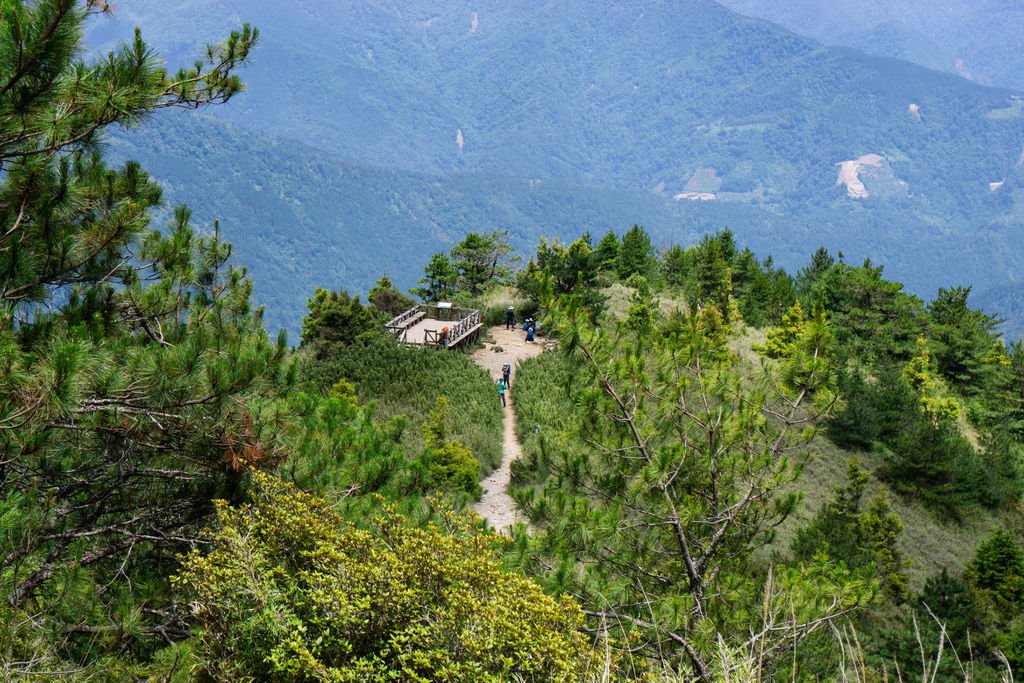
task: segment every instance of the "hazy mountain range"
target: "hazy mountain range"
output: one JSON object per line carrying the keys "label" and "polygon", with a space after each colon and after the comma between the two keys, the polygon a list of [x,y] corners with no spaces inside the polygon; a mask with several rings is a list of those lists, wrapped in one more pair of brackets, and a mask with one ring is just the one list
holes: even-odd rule
{"label": "hazy mountain range", "polygon": [[746,244],[794,269],[821,243],[857,264],[867,256],[926,298],[940,285],[973,284],[979,302],[1009,317],[1008,331],[1024,330],[1021,161],[1024,150],[1024,102],[1014,90],[994,88],[904,61],[823,45],[762,20],[743,17],[710,0],[666,2],[388,2],[193,0],[176,4],[139,0],[96,22],[89,39],[101,50],[136,24],[173,65],[244,19],[261,28],[262,47],[244,75],[250,91],[205,116],[161,117],[110,142],[116,156],[137,158],[168,187],[168,199],[192,203],[201,219],[217,218],[253,275],[272,324],[294,328],[315,284],[364,290],[384,271],[409,287],[433,250],[446,249],[467,231],[505,227],[524,251],[541,236],[646,224],[662,246],[729,225]]}
{"label": "hazy mountain range", "polygon": [[1024,88],[1024,4],[1005,0],[787,0],[720,0],[722,4],[742,14],[767,19],[826,44],[854,47],[869,53],[909,60],[929,67],[957,74],[984,84],[1017,88]]}

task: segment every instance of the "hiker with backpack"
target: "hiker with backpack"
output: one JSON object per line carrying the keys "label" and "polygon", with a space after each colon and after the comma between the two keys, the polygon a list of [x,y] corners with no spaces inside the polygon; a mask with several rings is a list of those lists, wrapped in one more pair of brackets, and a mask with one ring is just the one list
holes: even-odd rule
{"label": "hiker with backpack", "polygon": [[510,382],[511,366],[508,362],[502,365],[502,376],[506,389],[510,389]]}

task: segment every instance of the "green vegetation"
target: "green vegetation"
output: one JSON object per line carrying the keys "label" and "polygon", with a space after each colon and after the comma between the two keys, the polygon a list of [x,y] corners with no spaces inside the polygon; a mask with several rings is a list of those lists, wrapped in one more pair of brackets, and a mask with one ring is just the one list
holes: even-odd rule
{"label": "green vegetation", "polygon": [[[1024,481],[1024,342],[1004,343],[995,317],[968,306],[969,287],[944,287],[928,305],[867,260],[858,268],[820,249],[795,276],[738,244],[729,229],[656,253],[653,236],[637,224],[622,237],[541,240],[524,270],[513,274],[508,233],[472,232],[430,261],[422,289],[480,305],[491,317],[507,300],[536,315],[557,349],[525,364],[517,371],[515,397],[526,456],[514,466],[514,495],[529,521],[503,540],[463,511],[500,458],[502,415],[490,378],[464,353],[405,348],[383,332],[383,322],[411,303],[389,277],[379,277],[366,299],[321,287],[309,293],[298,349],[268,338],[247,272],[234,266],[217,222],[208,236],[195,233],[189,208],[175,208],[164,231],[147,228],[161,191],[138,165],[105,166],[100,134],[164,107],[223,103],[242,87],[233,71],[247,59],[258,34],[247,26],[172,76],[139,37],[99,63],[77,62],[82,24],[100,4],[42,0],[0,4],[0,558],[0,677],[96,680],[510,680],[611,681],[886,680],[894,672],[922,671],[923,680],[1000,681],[1024,667],[1024,559],[1019,529]],[[906,540],[951,538],[939,558]],[[724,167],[701,178],[736,181]]]}
{"label": "green vegetation", "polygon": [[[570,244],[584,229],[599,237],[641,223],[657,248],[690,242],[709,230],[731,225],[741,242],[795,273],[814,243],[859,262],[870,255],[917,296],[932,297],[940,286],[974,283],[974,304],[1002,314],[1013,337],[1021,333],[1023,257],[1013,234],[1020,221],[1021,129],[1013,94],[899,61],[823,46],[761,21],[740,17],[709,0],[683,0],[654,7],[605,0],[588,6],[493,6],[484,11],[467,0],[444,3],[409,0],[401,13],[384,7],[362,13],[343,3],[327,2],[316,12],[287,12],[273,2],[244,8],[249,21],[274,28],[249,72],[253,86],[242,105],[216,112],[219,119],[163,116],[111,140],[116,159],[137,159],[168,187],[169,199],[189,202],[204,223],[217,217],[245,263],[262,265],[254,274],[257,300],[267,306],[270,324],[296,331],[311,282],[364,294],[384,271],[404,290],[414,286],[431,253],[447,252],[468,234],[507,228],[510,243],[525,255],[544,234]],[[95,45],[105,51],[111,34],[130,36],[134,26],[152,27],[158,46],[180,51],[233,14],[220,0],[192,0],[186,4],[135,0],[116,17],[97,22]],[[957,0],[958,16],[1011,16],[993,33],[952,21],[958,39],[977,47],[1014,33],[1013,7]],[[869,153],[886,156],[881,168],[861,174],[869,197],[853,200],[836,181],[838,163]],[[672,199],[710,177],[717,186],[715,200]],[[807,16],[806,3],[784,3],[781,11]],[[471,13],[478,12],[480,32],[469,31]],[[1012,74],[1013,54],[997,60]]]}
{"label": "green vegetation", "polygon": [[[828,45],[844,45],[872,54],[913,61],[926,67],[960,75],[988,84],[1017,89],[1024,88],[1021,55],[1017,48],[1024,36],[1020,19],[1024,12],[1019,6],[961,0],[945,3],[942,12],[935,12],[935,6],[926,0],[912,0],[867,6],[855,0],[824,2],[817,0],[777,3],[764,0],[725,0],[722,4],[742,14],[765,18]],[[1015,108],[1011,106],[991,116],[1012,116]]]}
{"label": "green vegetation", "polygon": [[[567,429],[542,442],[527,465],[517,469],[517,481],[529,484],[517,496],[539,532],[520,546],[520,561],[554,590],[570,590],[589,606],[588,614],[616,625],[616,637],[631,641],[661,666],[705,680],[730,673],[721,652],[759,652],[765,669],[823,625],[870,598],[870,582],[816,556],[806,563],[775,564],[767,574],[754,570],[751,552],[771,539],[773,528],[790,513],[797,499],[779,490],[795,474],[787,455],[807,438],[804,427],[831,404],[834,341],[821,315],[808,328],[774,380],[754,390],[743,389],[731,355],[723,350],[718,335],[723,326],[715,307],[667,319],[659,329],[634,325],[635,310],[616,332],[593,331],[589,316],[570,305],[553,315],[566,317],[560,327],[563,344],[571,355],[575,410]],[[537,375],[524,371],[518,379],[530,404]],[[753,622],[772,625],[758,634]],[[527,427],[534,418],[527,410],[522,417]]]}
{"label": "green vegetation", "polygon": [[438,680],[457,682],[524,680],[566,682],[584,680],[595,658],[584,635],[578,631],[584,615],[567,595],[559,602],[543,594],[533,581],[502,569],[495,537],[475,531],[467,520],[450,519],[445,527],[412,528],[392,513],[376,519],[372,530],[358,530],[322,501],[303,494],[266,475],[256,475],[250,503],[237,509],[221,501],[210,553],[193,552],[186,558],[176,582],[185,592],[198,629],[195,645],[202,675],[219,680],[319,680],[342,681]]}
{"label": "green vegetation", "polygon": [[[856,605],[853,618],[866,670],[936,668],[951,677],[961,671],[955,657],[942,657],[941,648],[965,648],[970,633],[972,680],[1000,680],[1001,656],[1017,647],[1018,626],[992,605],[975,579],[967,552],[946,566],[904,542],[905,524],[897,510],[918,526],[956,528],[963,517],[991,514],[1013,520],[1020,509],[1021,445],[1014,435],[1020,390],[1015,384],[1020,343],[1007,348],[993,331],[992,317],[965,307],[963,290],[947,290],[929,307],[868,263],[856,269],[820,249],[796,279],[733,248],[728,230],[688,248],[668,248],[654,277],[658,293],[693,307],[689,314],[661,314],[658,306],[644,308],[650,326],[636,326],[636,304],[619,311],[619,320],[602,314],[598,333],[576,313],[578,293],[550,300],[550,319],[570,316],[560,333],[568,355],[547,354],[522,366],[518,376],[519,416],[526,457],[513,469],[517,495],[538,531],[520,539],[515,558],[550,587],[580,595],[590,614],[613,614],[663,661],[678,657],[696,672],[722,664],[701,663],[700,641],[687,641],[687,608],[699,615],[718,643],[745,637],[728,622],[759,596],[757,580],[782,576],[787,567],[802,577],[795,590],[817,585],[814,595],[839,595]],[[724,568],[713,575],[729,586],[726,615],[699,608],[691,587],[688,599],[661,603],[659,591],[687,578],[686,548],[715,548],[711,542],[687,538],[705,524],[726,524],[730,515],[688,509],[690,489],[738,514],[744,509],[726,494],[731,468],[760,473],[766,488],[758,499],[772,505],[754,516],[772,532],[757,541],[757,523],[743,522],[748,551],[732,548],[728,565],[747,581],[730,580]],[[770,431],[785,428],[784,412],[770,406],[772,392],[801,384],[801,351],[811,339],[832,339],[812,355],[818,363],[831,358],[840,399],[825,415],[799,408],[799,416],[823,427],[832,444],[788,447]],[[832,676],[834,640],[820,633],[801,631],[797,612],[786,620],[767,616],[776,632],[807,643],[797,647],[798,676]],[[766,409],[771,418],[756,432],[789,455],[758,466],[742,463],[742,429],[726,399],[745,389],[744,407]],[[674,553],[654,540],[663,529],[670,540],[673,514],[659,515],[644,493],[678,488],[668,499],[689,524],[678,537],[679,569],[656,569]],[[842,469],[822,458],[851,458],[834,444],[858,450],[863,464],[850,461],[845,483],[827,500],[813,488],[823,469]],[[761,335],[762,363],[752,362],[749,335],[735,339],[747,316],[780,321]],[[957,319],[956,363],[938,363],[925,336],[951,336],[943,321]],[[738,286],[733,274],[750,272],[740,261],[758,265],[754,277],[777,284],[765,287]],[[1012,567],[1018,540],[1010,539],[992,565]],[[809,517],[788,494],[802,492],[819,505]],[[645,280],[632,280],[634,302],[653,296]],[[821,332],[835,325],[844,333],[833,338]],[[977,542],[976,535],[957,542],[969,549]],[[788,597],[813,612],[815,603]],[[718,307],[732,311],[727,324]],[[672,412],[687,414],[677,425]],[[992,553],[984,543],[978,557]],[[716,450],[719,438],[730,446]]]}
{"label": "green vegetation", "polygon": [[501,458],[502,409],[493,394],[492,379],[464,353],[430,349],[416,349],[400,345],[375,329],[367,337],[347,346],[332,346],[322,352],[322,357],[304,357],[299,375],[326,394],[339,380],[352,381],[361,400],[373,404],[373,412],[380,419],[399,418],[402,424],[399,438],[409,452],[418,452],[424,447],[423,428],[439,397],[445,397],[448,404],[449,432],[469,447],[485,473],[490,472]]}

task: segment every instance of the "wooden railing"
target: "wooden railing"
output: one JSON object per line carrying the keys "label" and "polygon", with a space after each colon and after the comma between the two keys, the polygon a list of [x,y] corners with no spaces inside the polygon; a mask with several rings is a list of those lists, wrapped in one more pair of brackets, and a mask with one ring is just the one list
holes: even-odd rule
{"label": "wooden railing", "polygon": [[458,309],[467,312],[466,316],[451,326],[438,330],[426,330],[423,343],[448,349],[450,345],[457,343],[480,326],[480,311],[475,309]]}
{"label": "wooden railing", "polygon": [[425,316],[426,312],[423,309],[423,304],[414,307],[404,312],[386,323],[385,327],[388,332],[395,333],[406,329],[418,319]]}
{"label": "wooden railing", "polygon": [[428,329],[424,331],[423,345],[446,348],[456,344],[480,327],[480,311],[476,309],[463,308],[448,306],[441,307],[436,304],[419,304],[384,324],[387,331],[398,336],[401,341],[408,341],[406,337],[409,329],[418,321],[424,317],[442,322],[451,322],[451,324],[436,330]]}

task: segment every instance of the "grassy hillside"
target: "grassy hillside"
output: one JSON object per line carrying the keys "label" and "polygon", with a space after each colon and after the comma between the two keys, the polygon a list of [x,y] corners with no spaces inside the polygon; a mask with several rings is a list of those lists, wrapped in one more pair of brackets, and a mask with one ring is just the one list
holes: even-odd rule
{"label": "grassy hillside", "polygon": [[[523,483],[528,482],[530,464],[543,443],[545,448],[580,448],[575,434],[582,415],[567,397],[578,391],[576,373],[563,355],[548,353],[524,362],[519,372],[518,430],[524,443],[524,462],[519,468]],[[910,498],[898,496],[883,482],[873,478],[866,494],[872,496],[881,491],[888,493],[894,509],[906,525],[898,547],[910,562],[908,572],[914,589],[919,591],[927,578],[945,568],[953,573],[960,572],[971,557],[979,538],[984,538],[1000,521],[997,515],[980,513],[958,522],[941,518]],[[847,485],[847,460],[857,458],[872,472],[881,463],[878,453],[844,451],[820,435],[802,455],[805,459],[801,474],[791,485],[791,489],[800,493],[802,501],[796,511],[781,528],[772,550],[786,555],[798,529],[806,525],[832,497],[834,487]]]}

